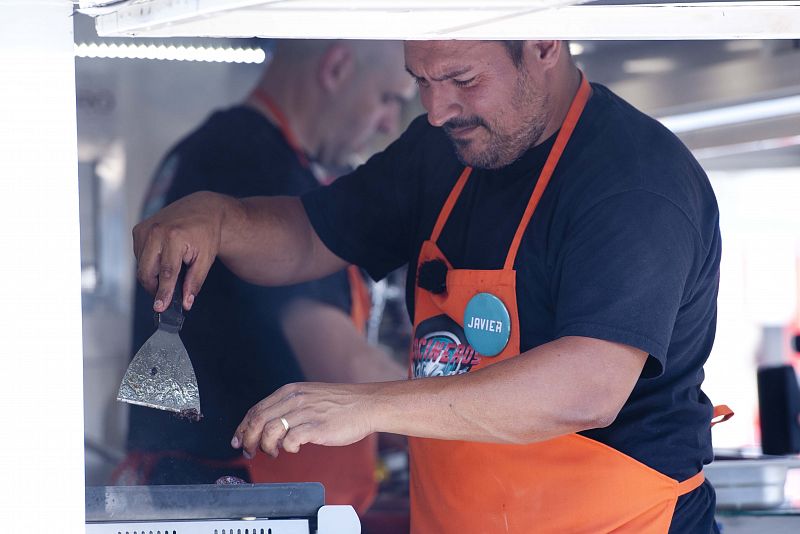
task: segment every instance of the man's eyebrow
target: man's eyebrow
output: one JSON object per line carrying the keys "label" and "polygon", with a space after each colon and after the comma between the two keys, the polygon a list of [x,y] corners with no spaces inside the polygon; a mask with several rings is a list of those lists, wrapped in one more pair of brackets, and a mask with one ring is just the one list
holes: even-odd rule
{"label": "man's eyebrow", "polygon": [[[458,69],[452,70],[439,77],[433,78],[432,76],[431,80],[439,82],[457,77],[471,70],[471,67],[464,67]],[[413,77],[417,79],[424,79],[417,75],[406,66],[406,71]]]}
{"label": "man's eyebrow", "polygon": [[389,91],[389,92],[384,93],[384,98],[389,101],[396,102],[402,105],[408,102],[410,102],[413,96],[407,96],[403,94]]}

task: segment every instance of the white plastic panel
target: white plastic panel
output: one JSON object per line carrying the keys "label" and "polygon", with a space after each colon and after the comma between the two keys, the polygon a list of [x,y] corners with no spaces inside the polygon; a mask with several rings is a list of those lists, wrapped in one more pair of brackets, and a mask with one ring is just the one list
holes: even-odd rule
{"label": "white plastic panel", "polygon": [[86,534],[310,534],[308,520],[275,520],[257,519],[255,520],[233,520],[173,521],[143,522],[99,523],[86,524]]}
{"label": "white plastic panel", "polygon": [[626,5],[567,5],[581,2],[565,0],[386,0],[145,0],[122,5],[113,12],[97,17],[97,33],[102,36],[181,36],[311,38],[400,39],[515,39],[538,38],[581,39],[700,39],[763,38],[784,39],[800,37],[800,0]]}

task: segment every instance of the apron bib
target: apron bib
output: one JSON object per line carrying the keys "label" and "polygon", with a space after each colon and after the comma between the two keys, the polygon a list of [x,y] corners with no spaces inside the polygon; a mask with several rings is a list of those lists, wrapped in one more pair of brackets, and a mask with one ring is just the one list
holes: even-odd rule
{"label": "apron bib", "polygon": [[[610,447],[575,433],[540,442],[526,445],[495,444],[410,437],[411,477],[411,532],[416,533],[457,534],[505,532],[522,533],[667,533],[678,497],[700,486],[704,479],[702,472],[681,483]],[[445,290],[435,292],[415,287],[414,338],[410,361],[412,378],[457,374],[484,367],[520,355],[520,332],[514,263],[522,237],[590,95],[590,86],[584,77],[542,171],[514,237],[502,270],[454,269],[435,243],[471,173],[470,167],[464,170],[442,209],[430,237],[422,246],[417,269],[436,261],[447,266]],[[496,356],[480,355],[469,339],[489,348]],[[489,309],[493,317],[482,318],[473,311]],[[489,308],[480,306],[488,300],[481,293],[489,293]],[[465,310],[470,314],[465,325]]]}

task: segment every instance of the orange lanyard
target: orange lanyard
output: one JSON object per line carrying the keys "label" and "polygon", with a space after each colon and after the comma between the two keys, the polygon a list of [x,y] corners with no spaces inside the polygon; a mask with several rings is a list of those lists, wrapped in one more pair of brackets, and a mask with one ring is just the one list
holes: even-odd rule
{"label": "orange lanyard", "polygon": [[275,120],[277,126],[289,145],[294,151],[301,164],[304,168],[310,169],[310,163],[306,154],[301,147],[289,125],[288,120],[273,99],[266,94],[263,90],[257,89],[252,94],[253,98],[270,113]]}

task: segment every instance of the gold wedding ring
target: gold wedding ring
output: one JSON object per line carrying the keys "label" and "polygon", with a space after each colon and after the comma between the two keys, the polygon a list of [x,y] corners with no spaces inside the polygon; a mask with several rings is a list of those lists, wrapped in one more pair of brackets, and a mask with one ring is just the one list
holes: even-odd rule
{"label": "gold wedding ring", "polygon": [[285,432],[288,432],[290,427],[287,420],[286,421],[285,417],[280,417],[280,420],[284,426]]}

